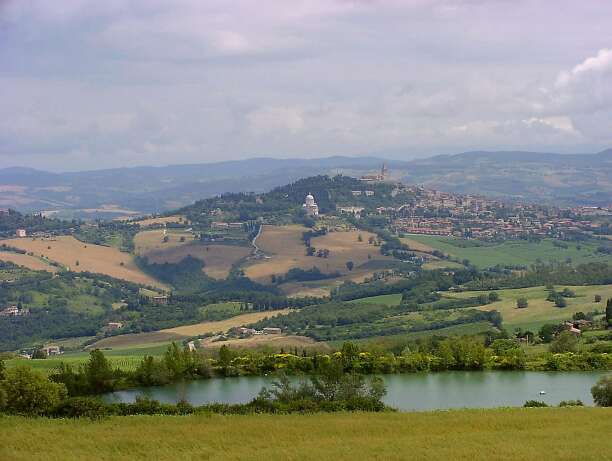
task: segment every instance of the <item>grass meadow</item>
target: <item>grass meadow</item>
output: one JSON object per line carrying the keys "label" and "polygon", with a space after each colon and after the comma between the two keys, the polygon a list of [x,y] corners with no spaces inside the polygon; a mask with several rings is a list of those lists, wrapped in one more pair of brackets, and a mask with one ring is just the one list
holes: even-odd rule
{"label": "grass meadow", "polygon": [[491,267],[499,264],[506,265],[530,265],[539,261],[546,262],[564,262],[569,258],[575,264],[602,261],[608,262],[612,261],[612,257],[596,253],[597,244],[591,243],[581,243],[567,242],[567,248],[561,248],[553,245],[552,240],[544,240],[538,243],[523,241],[509,241],[499,244],[485,244],[481,242],[463,240],[452,237],[417,235],[411,235],[405,241],[410,247],[410,241],[420,244],[419,248],[433,248],[462,260],[466,259],[479,268]]}
{"label": "grass meadow", "polygon": [[59,420],[0,417],[0,459],[13,461],[116,460],[271,460],[371,460],[486,461],[566,460],[603,461],[612,460],[609,435],[612,428],[612,408],[518,408],[514,409],[440,411],[432,412],[366,414],[362,413],[346,413],[303,415],[197,416],[150,416],[116,417],[100,420]]}
{"label": "grass meadow", "polygon": [[[566,298],[567,308],[556,308],[553,302],[546,301],[548,291],[544,286],[516,289],[497,290],[501,300],[480,308],[484,310],[496,309],[502,314],[504,326],[511,331],[515,328],[521,328],[536,331],[545,323],[556,323],[570,319],[575,312],[581,311],[585,313],[595,310],[605,311],[605,300],[612,297],[612,285],[574,286],[555,285],[556,291],[561,291],[568,286],[577,296],[573,298]],[[464,292],[451,294],[445,293],[446,297],[471,297],[484,293],[475,291]],[[516,300],[522,296],[528,299],[528,307],[522,309],[516,308]],[[596,304],[593,297],[597,294],[602,295],[602,302]]]}

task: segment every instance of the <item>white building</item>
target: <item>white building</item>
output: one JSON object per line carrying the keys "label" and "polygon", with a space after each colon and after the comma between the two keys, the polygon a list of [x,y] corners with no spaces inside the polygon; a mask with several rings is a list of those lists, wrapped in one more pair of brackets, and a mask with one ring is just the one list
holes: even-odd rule
{"label": "white building", "polygon": [[305,199],[305,204],[304,202],[303,207],[305,211],[308,216],[318,216],[319,212],[318,206],[312,194],[308,194]]}
{"label": "white building", "polygon": [[17,229],[16,232],[16,237],[23,238],[27,236],[27,233],[25,229]]}

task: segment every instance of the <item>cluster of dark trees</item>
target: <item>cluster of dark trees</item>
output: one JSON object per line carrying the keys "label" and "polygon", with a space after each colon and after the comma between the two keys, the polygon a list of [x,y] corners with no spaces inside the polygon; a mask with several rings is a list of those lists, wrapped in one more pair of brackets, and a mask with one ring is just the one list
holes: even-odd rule
{"label": "cluster of dark trees", "polygon": [[411,322],[401,319],[394,319],[394,317],[414,311],[412,305],[404,304],[392,306],[362,303],[349,303],[334,301],[329,303],[313,306],[309,306],[290,314],[260,321],[254,324],[254,328],[273,327],[280,327],[285,331],[294,334],[309,336],[317,340],[327,341],[332,340],[343,340],[392,335],[419,331],[434,330],[456,325],[483,321],[488,322],[495,326],[501,326],[501,315],[496,311],[486,312],[478,310],[465,309],[458,315],[451,316],[441,310],[437,316],[425,321]]}
{"label": "cluster of dark trees", "polygon": [[322,280],[334,278],[340,276],[340,272],[326,273],[321,272],[319,268],[314,266],[310,269],[292,268],[285,275],[272,275],[272,283],[279,284],[291,282],[300,282]]}
{"label": "cluster of dark trees", "polygon": [[[107,322],[120,319],[121,311],[112,311],[111,304],[122,300],[132,304],[138,302],[139,286],[133,283],[98,274],[63,272],[54,275],[44,272],[36,272],[10,266],[6,268],[15,272],[15,281],[0,283],[0,306],[14,304],[28,311],[27,315],[0,317],[0,350],[16,350],[26,345],[51,339],[81,336],[94,336]],[[95,306],[80,305],[72,308],[68,299],[82,294],[95,297]]]}
{"label": "cluster of dark trees", "polygon": [[112,220],[108,221],[99,220],[93,223],[80,224],[73,233],[74,237],[84,242],[99,245],[103,245],[107,246],[111,244],[111,241],[119,237],[121,238],[120,250],[126,252],[132,252],[134,249],[134,243],[133,238],[140,230],[140,225],[137,223]]}
{"label": "cluster of dark trees", "polygon": [[78,221],[66,221],[50,218],[46,218],[39,214],[23,214],[15,210],[10,209],[7,213],[0,213],[0,238],[5,237],[13,237],[17,229],[23,228],[30,234],[34,232],[65,233],[78,226]]}

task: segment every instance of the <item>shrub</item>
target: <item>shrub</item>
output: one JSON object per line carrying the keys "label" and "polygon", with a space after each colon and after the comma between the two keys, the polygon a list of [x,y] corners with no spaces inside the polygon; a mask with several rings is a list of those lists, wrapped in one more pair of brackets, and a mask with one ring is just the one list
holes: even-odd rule
{"label": "shrub", "polygon": [[524,407],[528,408],[529,407],[548,407],[548,403],[547,405],[545,402],[534,400],[529,400],[525,402],[523,406]]}
{"label": "shrub", "polygon": [[109,415],[109,408],[104,402],[99,399],[91,397],[74,397],[63,401],[54,411],[53,415],[57,417],[79,418],[84,417],[92,419],[97,419]]}
{"label": "shrub", "polygon": [[574,400],[562,401],[559,403],[559,407],[578,406],[584,406],[584,405],[582,401],[578,399],[579,400]]}
{"label": "shrub", "polygon": [[66,387],[62,384],[50,382],[45,375],[26,366],[19,366],[5,371],[5,378],[1,385],[6,395],[6,401],[5,410],[9,413],[30,416],[41,415],[49,413],[65,398],[67,394]]}
{"label": "shrub", "polygon": [[567,331],[563,331],[557,335],[557,336],[552,342],[549,347],[549,351],[554,353],[577,352],[578,340],[571,332]]}
{"label": "shrub", "polygon": [[612,375],[610,375],[601,378],[596,385],[591,388],[591,392],[594,401],[597,406],[606,407],[612,407]]}
{"label": "shrub", "polygon": [[519,297],[516,302],[517,308],[527,308],[528,306],[528,302],[527,298],[523,297]]}

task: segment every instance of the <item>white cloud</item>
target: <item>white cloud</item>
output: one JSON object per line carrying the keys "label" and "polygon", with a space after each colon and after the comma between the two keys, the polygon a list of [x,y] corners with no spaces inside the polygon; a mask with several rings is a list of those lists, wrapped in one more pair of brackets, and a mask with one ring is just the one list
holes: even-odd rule
{"label": "white cloud", "polygon": [[286,134],[295,135],[304,129],[304,117],[301,109],[296,107],[266,107],[255,110],[247,115],[248,128],[251,133],[256,136],[275,134]]}
{"label": "white cloud", "polygon": [[405,156],[483,148],[494,149],[517,148],[571,151],[604,149],[612,141],[611,2],[589,10],[570,0],[561,0],[556,8],[535,0],[517,2],[478,0],[284,0],[227,2],[220,0],[64,0],[56,3],[43,0],[0,0],[1,49],[0,112],[0,166],[20,163],[24,157],[42,159],[55,169],[72,167],[72,161],[104,158],[110,165],[205,161],[261,155],[314,156],[336,153],[344,155],[393,152]]}

